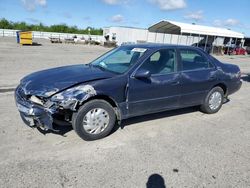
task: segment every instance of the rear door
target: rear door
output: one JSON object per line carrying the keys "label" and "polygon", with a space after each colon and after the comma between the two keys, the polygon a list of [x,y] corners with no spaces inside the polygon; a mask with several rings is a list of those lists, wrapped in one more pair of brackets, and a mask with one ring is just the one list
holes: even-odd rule
{"label": "rear door", "polygon": [[180,105],[183,106],[188,106],[202,104],[205,96],[206,96],[207,92],[212,88],[212,86],[216,84],[217,77],[216,76],[216,70],[214,66],[207,57],[203,53],[198,50],[194,49],[188,49],[182,48],[184,49],[179,49],[179,57],[181,64],[181,92]]}

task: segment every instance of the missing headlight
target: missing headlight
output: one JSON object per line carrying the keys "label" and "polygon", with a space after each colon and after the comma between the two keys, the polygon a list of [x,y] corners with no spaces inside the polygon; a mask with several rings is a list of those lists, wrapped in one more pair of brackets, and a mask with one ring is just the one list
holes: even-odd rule
{"label": "missing headlight", "polygon": [[60,106],[66,109],[70,109],[75,111],[76,109],[77,104],[81,104],[84,101],[91,97],[96,95],[96,92],[94,88],[90,85],[78,85],[80,86],[73,87],[59,93],[51,97],[50,101],[57,103]]}
{"label": "missing headlight", "polygon": [[30,101],[32,101],[32,102],[40,105],[44,105],[43,104],[42,100],[37,97],[33,95],[30,97]]}

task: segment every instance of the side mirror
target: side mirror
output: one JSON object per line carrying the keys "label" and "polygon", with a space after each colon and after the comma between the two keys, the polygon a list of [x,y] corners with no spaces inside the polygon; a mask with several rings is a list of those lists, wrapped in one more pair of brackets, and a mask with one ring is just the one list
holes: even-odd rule
{"label": "side mirror", "polygon": [[150,71],[143,69],[141,69],[137,71],[134,76],[135,78],[140,79],[150,78],[151,74]]}

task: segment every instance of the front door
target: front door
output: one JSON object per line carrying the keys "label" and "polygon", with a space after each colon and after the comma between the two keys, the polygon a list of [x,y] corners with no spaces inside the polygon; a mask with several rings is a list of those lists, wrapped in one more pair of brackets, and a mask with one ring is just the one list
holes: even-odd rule
{"label": "front door", "polygon": [[180,90],[180,74],[177,70],[176,51],[173,49],[162,49],[152,54],[136,71],[150,71],[151,76],[147,78],[137,78],[132,75],[129,81],[129,86],[128,101],[129,113],[131,116],[136,115],[140,115],[159,111],[167,109],[175,108],[179,106]]}

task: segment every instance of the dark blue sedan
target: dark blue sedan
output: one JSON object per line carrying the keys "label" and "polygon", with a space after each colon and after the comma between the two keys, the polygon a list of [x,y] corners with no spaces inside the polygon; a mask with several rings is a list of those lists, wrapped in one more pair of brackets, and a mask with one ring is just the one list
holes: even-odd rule
{"label": "dark blue sedan", "polygon": [[89,64],[60,67],[41,71],[31,74],[23,78],[16,90],[15,95],[16,103],[21,116],[24,122],[31,127],[38,127],[44,130],[55,130],[54,122],[70,122],[77,134],[84,140],[93,140],[102,138],[108,135],[114,127],[115,123],[127,118],[168,110],[199,105],[202,112],[210,114],[215,113],[219,111],[225,98],[240,89],[241,85],[240,79],[241,75],[239,67],[235,65],[222,63],[199,48],[188,46],[183,46],[152,44],[143,44],[139,45],[125,45],[112,50],[95,60]]}

